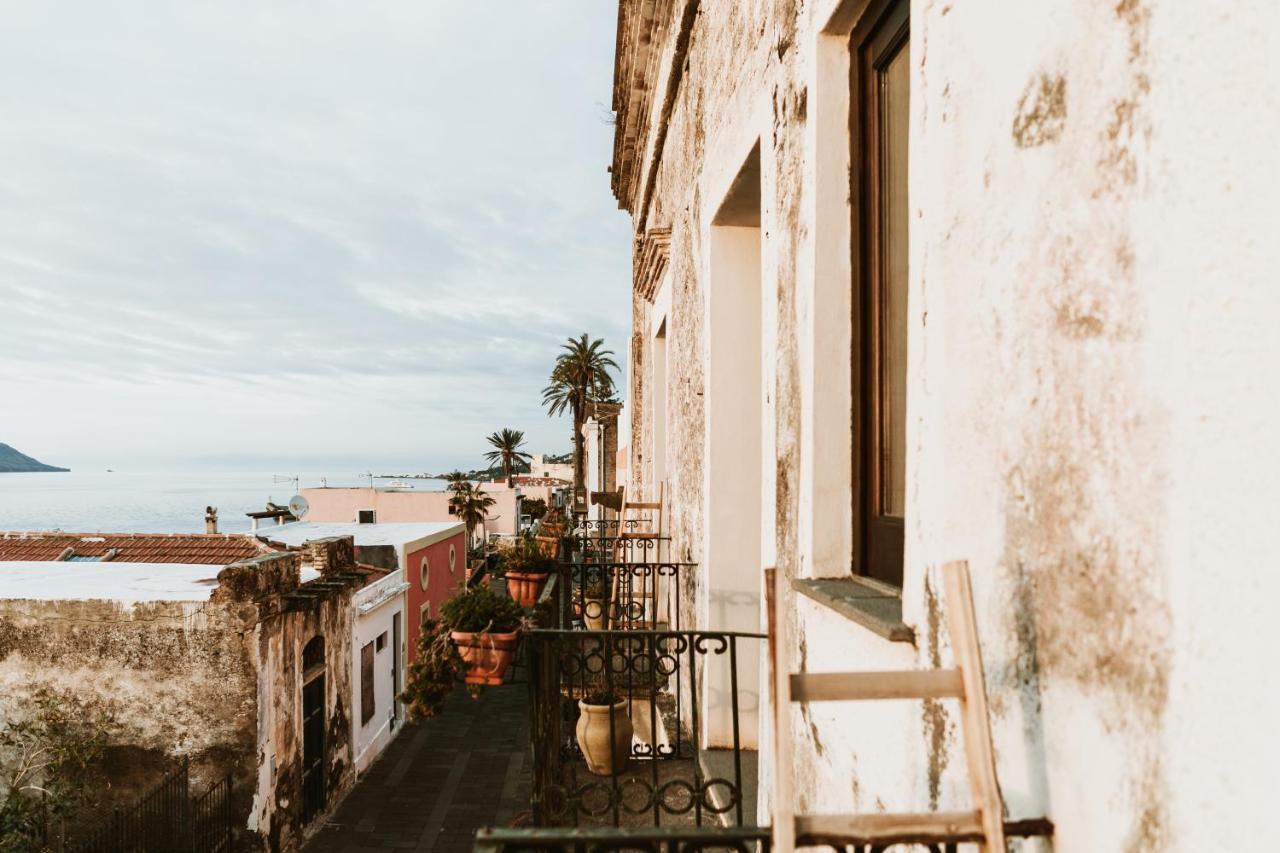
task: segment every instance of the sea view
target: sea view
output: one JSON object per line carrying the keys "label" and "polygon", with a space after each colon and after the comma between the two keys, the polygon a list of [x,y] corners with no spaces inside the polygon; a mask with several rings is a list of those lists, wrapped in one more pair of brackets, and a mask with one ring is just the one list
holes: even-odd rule
{"label": "sea view", "polygon": [[[263,509],[268,499],[282,505],[294,494],[294,482],[281,475],[257,472],[72,472],[60,473],[0,473],[0,530],[59,530],[77,532],[203,532],[205,506],[217,506],[220,532],[247,532],[252,524],[244,513]],[[326,474],[299,474],[299,487],[368,485],[369,477],[337,470]],[[426,490],[440,489],[441,480],[405,480],[408,487]],[[385,485],[390,479],[374,477],[374,485]]]}

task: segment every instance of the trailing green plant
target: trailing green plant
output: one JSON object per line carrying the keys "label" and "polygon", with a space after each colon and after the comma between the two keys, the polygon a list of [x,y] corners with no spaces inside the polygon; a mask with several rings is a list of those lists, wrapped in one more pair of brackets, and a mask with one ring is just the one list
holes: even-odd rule
{"label": "trailing green plant", "polygon": [[484,583],[454,595],[440,606],[440,625],[443,631],[509,633],[521,627],[524,612],[518,604],[505,595],[500,594]]}
{"label": "trailing green plant", "polygon": [[102,759],[115,725],[113,715],[71,692],[40,688],[26,700],[19,703],[15,714],[0,722],[0,851],[44,851],[44,829],[54,820],[71,816],[90,802],[90,783],[94,766]]}

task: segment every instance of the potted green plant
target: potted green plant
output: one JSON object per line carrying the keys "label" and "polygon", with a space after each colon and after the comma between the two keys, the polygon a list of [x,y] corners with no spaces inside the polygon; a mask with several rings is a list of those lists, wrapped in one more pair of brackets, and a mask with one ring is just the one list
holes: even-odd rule
{"label": "potted green plant", "polygon": [[596,631],[605,629],[607,610],[607,590],[604,578],[600,576],[593,576],[586,580],[582,588],[582,618],[587,629]]}
{"label": "potted green plant", "polygon": [[630,755],[634,728],[628,713],[628,701],[614,692],[606,690],[600,690],[589,694],[579,701],[580,714],[575,731],[577,742],[586,762],[588,771],[597,775],[612,775],[625,769]]}
{"label": "potted green plant", "polygon": [[537,542],[531,539],[521,539],[511,548],[503,552],[503,572],[506,578],[508,591],[513,599],[523,608],[531,608],[536,604],[549,575],[555,567],[555,558],[544,554]]}
{"label": "potted green plant", "polygon": [[440,619],[425,622],[418,642],[416,659],[410,667],[405,691],[401,694],[411,717],[419,719],[436,715],[460,678],[475,691],[483,685],[500,684],[515,655],[517,640],[524,621],[524,615],[518,604],[483,583],[455,594],[440,607]]}

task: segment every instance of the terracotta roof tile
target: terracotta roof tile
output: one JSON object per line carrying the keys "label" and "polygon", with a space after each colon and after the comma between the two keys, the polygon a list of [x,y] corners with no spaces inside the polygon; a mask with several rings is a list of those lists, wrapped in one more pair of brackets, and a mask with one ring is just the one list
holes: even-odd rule
{"label": "terracotta roof tile", "polygon": [[119,552],[111,559],[119,562],[227,565],[274,549],[249,534],[149,534],[0,532],[0,561],[56,560],[70,547],[76,557],[100,557],[114,549]]}

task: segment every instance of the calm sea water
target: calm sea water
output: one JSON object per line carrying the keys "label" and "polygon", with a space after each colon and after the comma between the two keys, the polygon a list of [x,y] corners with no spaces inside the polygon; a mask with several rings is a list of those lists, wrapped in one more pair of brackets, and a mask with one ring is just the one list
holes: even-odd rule
{"label": "calm sea water", "polygon": [[[293,482],[276,482],[273,474],[212,472],[117,473],[72,471],[67,473],[0,473],[0,530],[59,530],[79,532],[203,532],[205,506],[217,506],[220,532],[249,531],[251,522],[243,513],[264,509],[268,499],[283,505],[294,493]],[[329,486],[368,485],[368,479],[349,474],[330,475],[300,475],[301,488],[320,486],[324,476]],[[439,480],[409,480],[417,489],[436,490],[442,486]],[[376,486],[386,482],[375,477]]]}

